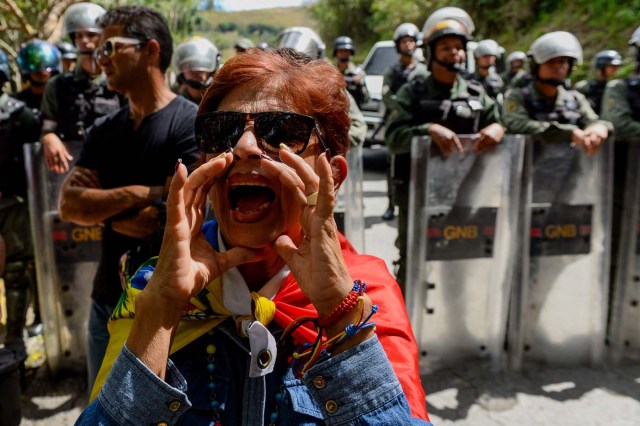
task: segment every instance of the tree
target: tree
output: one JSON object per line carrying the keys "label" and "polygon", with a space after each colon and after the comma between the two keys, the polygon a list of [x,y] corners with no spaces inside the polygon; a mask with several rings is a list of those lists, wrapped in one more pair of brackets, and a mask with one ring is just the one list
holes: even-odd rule
{"label": "tree", "polygon": [[[15,77],[20,79],[15,60],[21,45],[28,40],[35,38],[56,42],[63,38],[62,29],[62,17],[69,6],[84,0],[0,0],[0,48],[8,55]],[[166,19],[176,41],[191,34],[199,0],[103,0],[99,3],[106,9],[117,6],[128,5],[145,5],[160,11]],[[211,4],[215,6],[215,1],[211,0]]]}

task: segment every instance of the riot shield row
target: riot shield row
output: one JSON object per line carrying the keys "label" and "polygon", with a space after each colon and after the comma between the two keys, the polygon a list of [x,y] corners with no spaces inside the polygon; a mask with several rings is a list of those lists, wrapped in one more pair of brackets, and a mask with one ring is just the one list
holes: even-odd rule
{"label": "riot shield row", "polygon": [[620,218],[619,242],[615,256],[615,270],[609,327],[609,343],[613,362],[617,364],[623,362],[633,362],[638,363],[640,359],[640,211],[640,147],[636,142],[628,145],[627,164],[624,188],[621,192],[624,198]]}
{"label": "riot shield row", "polygon": [[337,194],[336,207],[334,215],[338,228],[357,251],[363,253],[365,249],[364,232],[365,227],[364,212],[363,189],[364,172],[363,161],[363,145],[352,146],[347,152],[346,156],[348,171],[346,178]]}
{"label": "riot shield row", "polygon": [[[61,370],[84,370],[86,358],[86,337],[87,323],[91,301],[90,294],[100,255],[101,226],[81,226],[61,221],[58,212],[58,197],[62,183],[66,175],[57,175],[46,167],[41,143],[25,144],[25,164],[29,188],[30,215],[34,245],[40,312],[44,328],[44,339],[48,370],[55,375]],[[68,151],[74,158],[78,158],[82,145],[82,141],[65,143]]]}
{"label": "riot shield row", "polygon": [[521,369],[534,364],[557,365],[597,365],[604,360],[609,294],[609,270],[612,168],[612,144],[609,140],[595,156],[589,156],[568,144],[547,144],[530,140],[521,135],[507,135],[499,146],[488,152],[475,153],[469,140],[464,143],[465,153],[456,152],[444,159],[427,137],[414,139],[412,147],[412,172],[410,189],[407,288],[406,303],[420,350],[422,371],[427,372],[473,358],[485,360],[495,369]]}

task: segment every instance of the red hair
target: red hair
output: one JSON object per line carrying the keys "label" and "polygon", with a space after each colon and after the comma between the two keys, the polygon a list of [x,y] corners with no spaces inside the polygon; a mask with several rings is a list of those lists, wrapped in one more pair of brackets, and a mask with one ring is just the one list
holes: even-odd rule
{"label": "red hair", "polygon": [[247,90],[259,91],[261,87],[268,87],[278,93],[282,100],[293,107],[296,112],[314,117],[323,134],[324,139],[332,154],[343,154],[347,151],[349,144],[348,132],[350,127],[349,102],[346,92],[345,80],[336,67],[324,60],[312,60],[291,49],[277,49],[269,52],[253,48],[235,56],[224,64],[214,75],[213,81],[201,103],[198,114],[215,111],[224,97],[234,89],[240,86],[247,86]]}

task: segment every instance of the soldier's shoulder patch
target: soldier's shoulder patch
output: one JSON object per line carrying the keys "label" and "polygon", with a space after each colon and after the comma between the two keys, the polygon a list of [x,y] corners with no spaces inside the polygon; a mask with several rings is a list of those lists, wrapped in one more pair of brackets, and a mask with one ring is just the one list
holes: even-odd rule
{"label": "soldier's shoulder patch", "polygon": [[519,103],[516,99],[510,98],[506,100],[504,108],[506,112],[514,112],[518,109],[519,105]]}

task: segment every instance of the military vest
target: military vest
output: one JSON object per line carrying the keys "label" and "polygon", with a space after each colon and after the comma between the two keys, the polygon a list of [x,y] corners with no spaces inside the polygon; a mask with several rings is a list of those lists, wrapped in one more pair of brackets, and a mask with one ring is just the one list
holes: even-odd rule
{"label": "military vest", "polygon": [[391,78],[391,82],[388,90],[392,93],[397,93],[401,86],[408,81],[408,77],[412,69],[409,68],[400,63],[396,63],[392,68]]}
{"label": "military vest", "polygon": [[89,78],[79,79],[74,79],[74,72],[69,72],[62,75],[57,82],[56,95],[58,102],[58,111],[56,134],[64,141],[83,140],[85,131],[98,118],[118,110],[121,106],[120,99],[116,93],[106,88],[104,84],[94,85]]}
{"label": "military vest", "polygon": [[[478,132],[481,114],[484,108],[481,99],[484,92],[483,86],[473,81],[466,81],[469,96],[451,99],[425,99],[428,89],[426,78],[417,78],[410,82],[411,86],[414,124],[429,123],[437,123],[453,131],[457,134],[473,134]],[[394,182],[399,185],[408,185],[410,176],[410,153],[396,155],[394,165]]]}
{"label": "military vest", "polygon": [[604,92],[606,85],[606,81],[602,82],[595,79],[591,79],[587,81],[588,85],[588,93],[586,97],[590,104],[593,110],[599,115],[601,114],[601,108],[602,100]]}
{"label": "military vest", "polygon": [[632,118],[636,121],[640,121],[640,77],[629,77],[625,79],[627,86],[627,100],[629,104],[632,114]]}
{"label": "military vest", "polygon": [[414,115],[415,120],[421,123],[436,123],[448,128],[458,134],[472,134],[478,131],[480,117],[483,110],[483,106],[481,99],[484,92],[482,85],[472,81],[467,81],[467,91],[470,96],[451,99],[425,99],[427,92],[427,83],[425,78],[417,78],[411,81],[411,85],[413,101]]}
{"label": "military vest", "polygon": [[15,98],[8,96],[2,96],[0,102],[0,193],[5,193],[4,195],[13,195],[15,192],[22,196],[26,189],[26,181],[24,175],[24,163],[22,151],[22,144],[15,140],[18,136],[16,130],[15,121],[19,113],[26,107],[25,103]]}
{"label": "military vest", "polygon": [[531,118],[538,121],[554,121],[563,124],[570,124],[577,125],[582,115],[579,109],[579,105],[573,90],[567,90],[567,98],[562,105],[555,104],[551,107],[542,99],[535,97],[530,86],[522,88],[524,96],[524,106]]}
{"label": "military vest", "polygon": [[347,91],[351,94],[359,108],[364,104],[369,101],[369,97],[368,92],[366,88],[366,84],[364,79],[362,78],[359,83],[355,83],[355,78],[357,74],[347,68],[344,73],[345,82]]}

